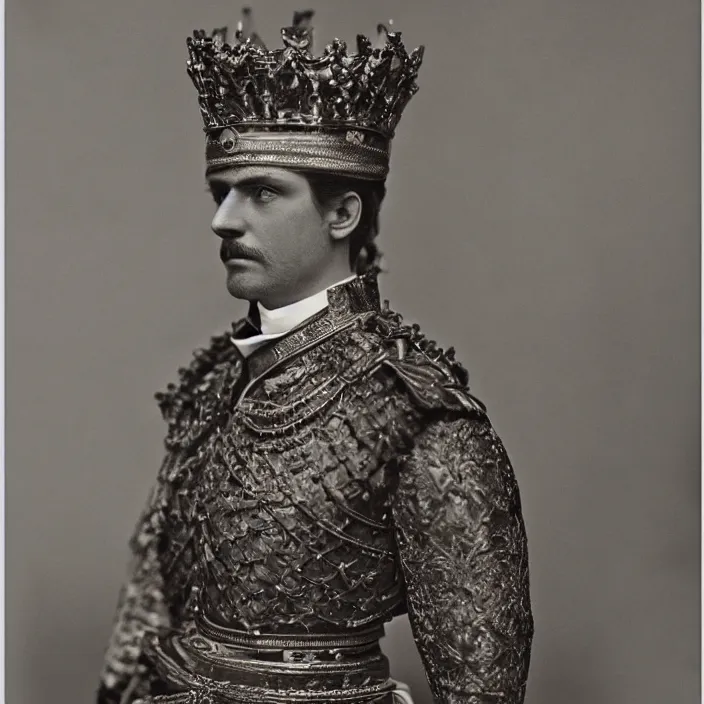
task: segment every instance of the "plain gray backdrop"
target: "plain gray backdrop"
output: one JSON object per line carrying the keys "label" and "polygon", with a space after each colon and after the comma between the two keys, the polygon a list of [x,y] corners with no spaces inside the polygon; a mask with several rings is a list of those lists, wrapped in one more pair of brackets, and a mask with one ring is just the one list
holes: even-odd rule
{"label": "plain gray backdrop", "polygon": [[[454,344],[512,457],[521,488],[529,540],[536,632],[527,704],[688,704],[699,700],[700,405],[699,244],[699,3],[691,0],[466,0],[427,3],[392,0],[325,0],[315,18],[319,48],[337,35],[353,44],[356,32],[373,33],[377,22],[393,18],[408,45],[426,44],[419,92],[405,111],[394,146],[380,241],[391,271],[381,279],[382,296],[444,347]],[[242,315],[244,306],[227,295],[217,238],[208,228],[214,209],[203,183],[203,138],[195,91],[185,72],[185,38],[194,29],[236,24],[240,5],[223,0],[7,0],[7,374],[6,449],[7,701],[13,704],[74,704],[91,701],[128,556],[127,540],[160,464],[165,429],[152,394],[170,382],[195,349]],[[431,701],[406,619],[390,624],[384,643],[396,677],[411,684],[418,704]],[[261,0],[255,7],[258,30],[271,46],[299,6],[290,0]]]}

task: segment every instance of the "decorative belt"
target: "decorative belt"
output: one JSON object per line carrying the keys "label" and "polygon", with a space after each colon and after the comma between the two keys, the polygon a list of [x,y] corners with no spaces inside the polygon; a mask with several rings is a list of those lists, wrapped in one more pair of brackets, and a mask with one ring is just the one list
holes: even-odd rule
{"label": "decorative belt", "polygon": [[337,634],[265,634],[243,631],[219,625],[200,613],[184,630],[160,637],[154,636],[146,645],[159,678],[167,689],[151,699],[155,704],[253,704],[329,703],[384,704],[390,701],[394,683],[389,677],[388,661],[379,648],[379,638],[384,635],[383,625]]}
{"label": "decorative belt", "polygon": [[262,634],[238,630],[216,624],[200,612],[195,617],[196,628],[203,634],[230,645],[258,650],[271,649],[327,649],[352,648],[377,644],[380,638],[384,636],[384,628],[382,623],[373,627],[365,629],[336,634]]}
{"label": "decorative belt", "polygon": [[[227,698],[222,698],[218,693],[211,690],[204,689],[192,690],[171,695],[158,695],[154,697],[141,698],[133,702],[133,704],[230,704],[236,700]],[[365,704],[396,704],[397,701],[405,701],[392,693],[385,693],[379,697],[364,700]],[[258,700],[247,700],[249,702],[255,702]],[[292,701],[290,700],[280,700],[283,701]],[[243,702],[246,700],[238,700]]]}

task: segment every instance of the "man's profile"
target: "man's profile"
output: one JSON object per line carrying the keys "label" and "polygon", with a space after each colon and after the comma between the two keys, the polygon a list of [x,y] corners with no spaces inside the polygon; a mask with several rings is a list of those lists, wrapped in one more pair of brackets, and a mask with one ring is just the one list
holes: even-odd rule
{"label": "man's profile", "polygon": [[527,546],[518,489],[509,458],[481,402],[469,392],[465,368],[379,299],[378,221],[389,167],[389,147],[402,112],[415,91],[423,48],[407,53],[399,34],[380,27],[379,46],[360,35],[355,54],[336,39],[317,57],[312,52],[311,12],[302,12],[282,31],[283,49],[271,51],[244,25],[229,45],[225,29],[190,37],[188,71],[197,89],[206,136],[206,178],[217,208],[213,221],[230,295],[250,302],[248,315],[195,353],[193,361],[157,400],[167,424],[166,453],[156,484],[130,543],[134,558],[118,607],[101,677],[98,703],[197,702],[346,702],[364,704],[409,701],[410,694],[394,679],[379,645],[385,622],[407,612],[435,702],[521,704],[524,698],[533,630],[529,591]]}

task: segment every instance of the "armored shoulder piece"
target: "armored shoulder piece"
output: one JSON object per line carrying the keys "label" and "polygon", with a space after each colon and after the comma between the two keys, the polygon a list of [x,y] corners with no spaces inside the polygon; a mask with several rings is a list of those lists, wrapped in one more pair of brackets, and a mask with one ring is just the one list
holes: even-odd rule
{"label": "armored shoulder piece", "polygon": [[383,309],[366,321],[366,328],[380,336],[390,353],[386,356],[383,366],[397,376],[422,410],[454,410],[486,415],[486,406],[469,392],[469,376],[465,368],[455,360],[455,349],[451,347],[445,351],[422,333],[418,324],[405,325],[400,314],[390,310],[388,301],[384,301]]}
{"label": "armored shoulder piece", "polygon": [[[219,403],[219,394],[242,370],[231,340],[232,329],[219,335],[213,336],[208,347],[196,349],[190,364],[178,370],[179,383],[169,383],[165,391],[154,394],[162,415],[168,426],[165,444],[168,449],[186,445],[200,437],[210,425],[211,417]],[[242,320],[232,324],[233,330],[242,324]]]}

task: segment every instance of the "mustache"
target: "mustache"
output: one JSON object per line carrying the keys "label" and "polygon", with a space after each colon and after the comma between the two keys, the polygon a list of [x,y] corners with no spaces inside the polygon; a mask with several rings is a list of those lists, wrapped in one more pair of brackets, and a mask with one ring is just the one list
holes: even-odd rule
{"label": "mustache", "polygon": [[220,252],[220,258],[223,263],[230,259],[239,258],[258,260],[262,259],[261,254],[258,250],[238,242],[225,240],[221,243]]}

